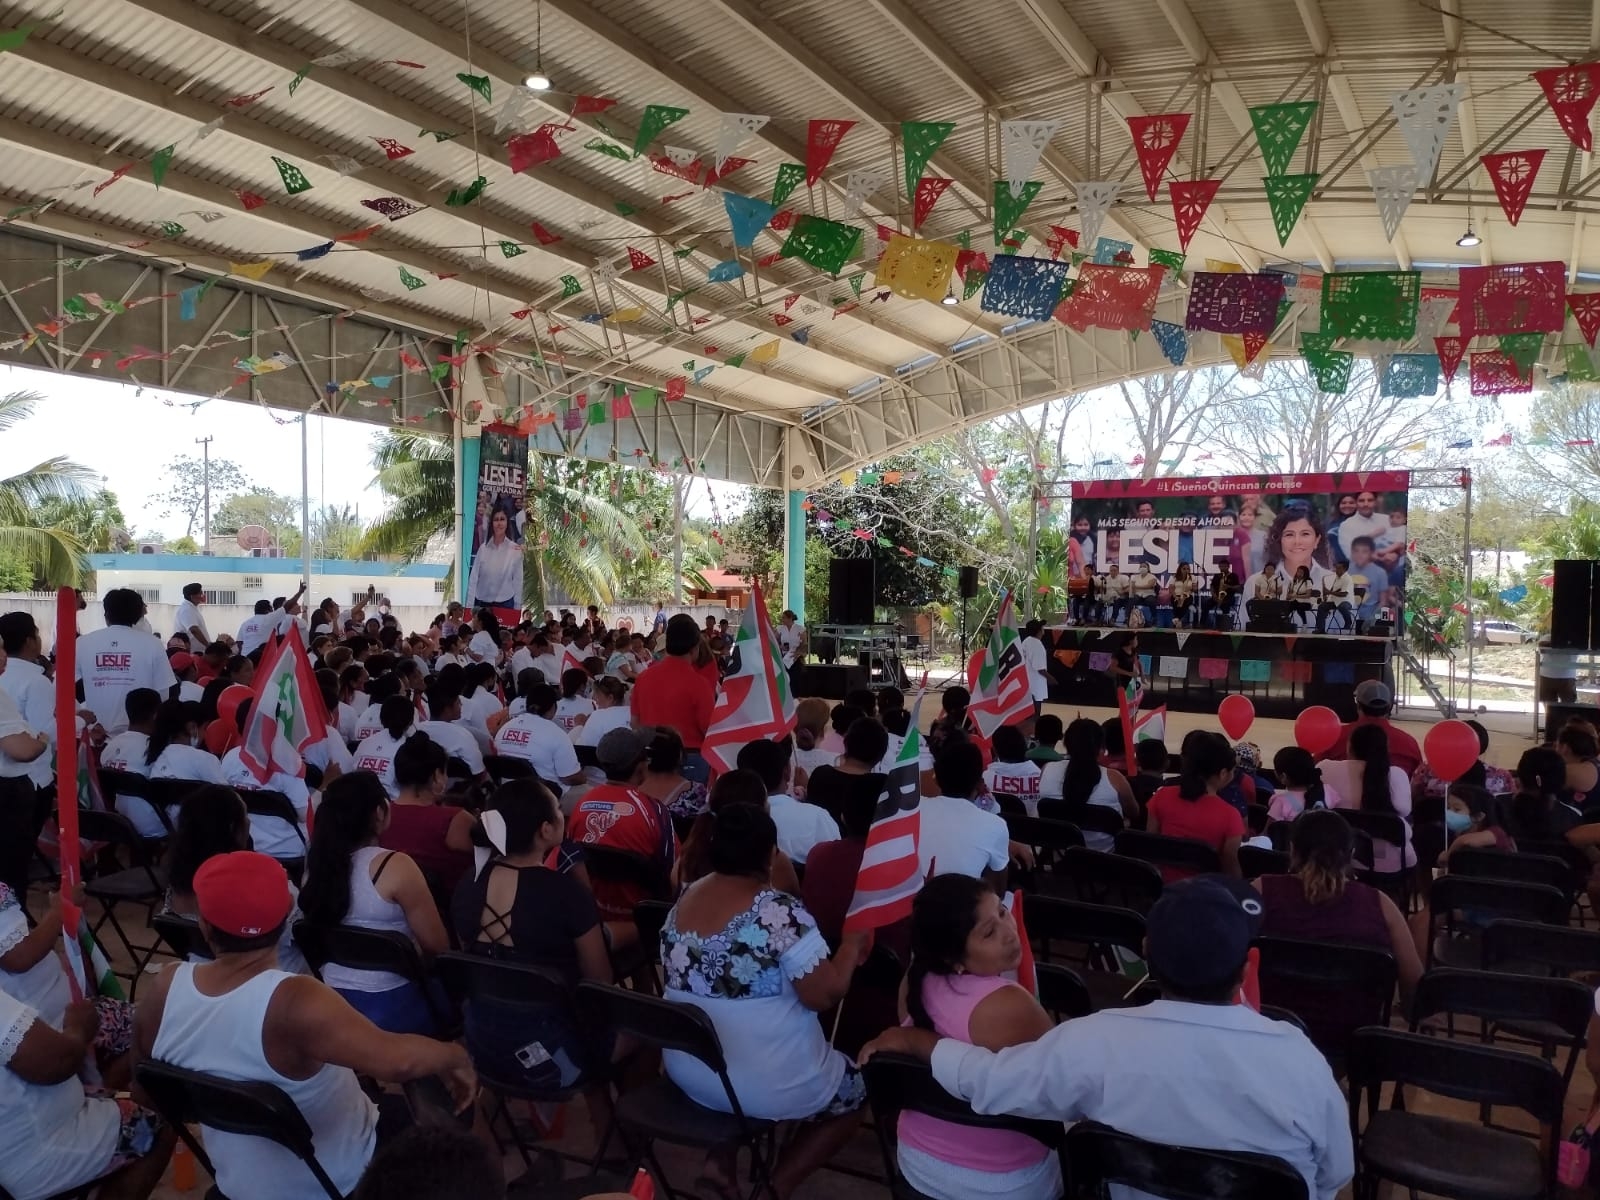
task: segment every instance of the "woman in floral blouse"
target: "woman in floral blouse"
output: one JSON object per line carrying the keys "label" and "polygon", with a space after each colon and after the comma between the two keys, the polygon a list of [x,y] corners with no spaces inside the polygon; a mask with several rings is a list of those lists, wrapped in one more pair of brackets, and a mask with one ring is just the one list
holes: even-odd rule
{"label": "woman in floral blouse", "polygon": [[[842,999],[868,945],[864,935],[846,935],[832,958],[812,916],[796,897],[773,889],[769,878],[776,849],[776,830],[769,815],[753,805],[732,805],[713,814],[709,850],[712,872],[690,887],[672,910],[661,935],[666,998],[698,1007],[711,1018],[721,1042],[731,1080],[745,1113],[760,1120],[805,1120],[809,1123],[789,1141],[774,1170],[773,1187],[779,1200],[786,1200],[805,1177],[829,1160],[854,1132],[865,1090],[853,1063],[829,1046],[816,1015]],[[671,1050],[663,1056],[667,1075],[689,1096],[704,1107],[727,1111],[729,1101],[717,1076],[692,1057]],[[713,1151],[699,1185],[730,1195],[735,1191],[733,1156]]]}

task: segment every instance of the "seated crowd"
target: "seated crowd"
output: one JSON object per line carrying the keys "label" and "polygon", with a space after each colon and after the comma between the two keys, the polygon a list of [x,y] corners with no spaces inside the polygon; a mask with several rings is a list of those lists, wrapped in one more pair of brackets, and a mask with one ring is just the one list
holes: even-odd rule
{"label": "seated crowd", "polygon": [[[749,741],[715,779],[703,751],[724,659],[691,616],[674,616],[643,636],[564,616],[502,630],[493,613],[450,610],[421,636],[325,601],[306,630],[326,727],[265,782],[242,761],[252,696],[244,679],[299,612],[298,596],[258,613],[213,655],[190,628],[164,653],[134,592],[108,593],[105,630],[80,637],[81,719],[97,760],[104,807],[126,820],[127,852],[160,860],[159,892],[134,898],[160,910],[168,961],[137,977],[136,999],[75,1000],[83,985],[59,952],[66,904],[56,893],[27,916],[28,856],[7,852],[0,885],[0,1187],[16,1200],[42,1200],[102,1178],[101,1197],[149,1196],[176,1140],[138,1072],[149,1063],[280,1088],[310,1125],[317,1159],[341,1195],[399,1195],[403,1179],[440,1179],[438,1195],[499,1195],[498,1166],[415,1117],[394,1087],[434,1079],[486,1149],[511,1094],[585,1100],[599,1136],[625,1117],[620,1099],[665,1077],[691,1105],[794,1125],[771,1166],[771,1191],[784,1200],[862,1127],[875,1056],[892,1051],[930,1064],[932,1080],[982,1113],[1107,1125],[1153,1142],[1273,1155],[1301,1175],[1311,1196],[1331,1200],[1353,1177],[1356,1159],[1340,1073],[1357,1029],[1379,1018],[1341,988],[1256,977],[1258,938],[1363,946],[1389,959],[1402,1006],[1441,955],[1428,884],[1476,852],[1566,855],[1580,892],[1586,855],[1600,861],[1600,756],[1593,727],[1574,720],[1507,771],[1481,761],[1448,782],[1431,773],[1415,740],[1390,721],[1391,692],[1375,681],[1356,689],[1357,718],[1322,758],[1288,746],[1266,766],[1257,747],[1197,729],[1173,761],[1159,740],[1126,746],[1121,725],[1047,714],[979,738],[962,688],[951,687],[925,736],[895,688],[802,702],[793,736]],[[1055,1200],[1064,1188],[1054,1149],[1020,1130],[963,1126],[908,1109],[892,1133],[895,1170],[922,1196]],[[7,837],[31,849],[50,812],[51,772],[38,766],[54,730],[29,666],[47,667],[30,617],[0,616],[0,780],[10,786]],[[1144,932],[1131,950],[1088,945],[1081,965],[1124,986],[1069,1019],[1018,977],[1070,936],[1026,930],[1032,895],[1043,905],[1119,906]],[[906,917],[866,935],[848,920],[873,821],[902,752],[919,780],[918,890]],[[607,1028],[573,993],[595,985],[651,992],[704,1014],[721,1046],[726,1075],[677,1045],[656,1056],[633,1032]],[[222,1193],[235,1200],[321,1195],[309,1169],[283,1145],[204,1124],[201,1139]],[[707,1152],[700,1187],[725,1197],[747,1192],[733,1146]],[[89,883],[120,866],[110,845],[94,855]],[[351,948],[389,946],[381,965]]]}

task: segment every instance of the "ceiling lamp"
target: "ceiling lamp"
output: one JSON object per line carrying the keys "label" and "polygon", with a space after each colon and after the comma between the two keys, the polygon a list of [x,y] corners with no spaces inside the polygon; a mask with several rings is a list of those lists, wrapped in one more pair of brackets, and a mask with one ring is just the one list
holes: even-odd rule
{"label": "ceiling lamp", "polygon": [[525,79],[525,85],[530,91],[541,92],[549,90],[552,86],[551,81],[542,69],[542,1],[535,4],[536,32],[536,61],[534,70]]}
{"label": "ceiling lamp", "polygon": [[957,305],[959,301],[955,296],[952,289],[948,289],[946,296],[942,299],[941,303],[946,306],[953,306]]}
{"label": "ceiling lamp", "polygon": [[1471,248],[1480,245],[1482,240],[1474,231],[1470,219],[1466,230],[1456,241],[1456,246],[1464,248]]}

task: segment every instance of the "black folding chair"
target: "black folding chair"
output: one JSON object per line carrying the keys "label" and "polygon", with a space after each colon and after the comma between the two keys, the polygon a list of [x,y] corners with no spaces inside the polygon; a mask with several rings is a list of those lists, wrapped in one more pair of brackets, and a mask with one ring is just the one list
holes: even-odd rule
{"label": "black folding chair", "polygon": [[1065,1130],[1060,1122],[976,1113],[967,1103],[951,1095],[933,1077],[930,1066],[899,1054],[877,1054],[861,1068],[891,1194],[898,1200],[926,1200],[925,1195],[909,1184],[899,1170],[897,1150],[898,1119],[903,1112],[914,1112],[968,1128],[1009,1131],[1030,1136],[1050,1150],[1059,1149]]}
{"label": "black folding chair", "polygon": [[1061,1151],[1065,1189],[1064,1200],[1102,1200],[1109,1185],[1116,1184],[1167,1200],[1308,1200],[1308,1187],[1299,1172],[1281,1159],[1264,1154],[1172,1146],[1147,1141],[1094,1122],[1079,1122],[1066,1132]]}
{"label": "black folding chair", "polygon": [[[523,1012],[531,1019],[543,1020],[555,1013],[576,1031],[590,1028],[578,1011],[572,986],[558,971],[533,965],[504,962],[482,954],[447,952],[434,960],[437,974],[450,998],[470,1015],[473,1004],[491,1004],[503,1013]],[[567,1083],[546,1087],[529,1086],[525,1081],[507,1078],[499,1063],[474,1061],[482,1085],[500,1101],[489,1119],[490,1130],[503,1152],[508,1139],[531,1169],[531,1145],[512,1118],[507,1100],[516,1099],[534,1103],[563,1103],[590,1087],[607,1085],[610,1065],[604,1074],[592,1072]],[[592,1159],[584,1160],[592,1167],[598,1164],[609,1142],[609,1129]],[[502,1140],[499,1125],[505,1128],[507,1137]]]}
{"label": "black folding chair", "polygon": [[304,1163],[309,1173],[330,1200],[344,1200],[344,1195],[316,1157],[313,1133],[303,1114],[283,1090],[266,1082],[236,1082],[185,1069],[156,1060],[145,1060],[136,1067],[135,1076],[169,1126],[173,1127],[206,1172],[215,1178],[215,1170],[202,1143],[189,1126],[198,1124],[227,1133],[262,1138],[284,1147]]}
{"label": "black folding chair", "polygon": [[1575,880],[1571,866],[1560,857],[1521,851],[1517,853],[1485,848],[1465,848],[1453,852],[1447,861],[1450,875],[1503,880],[1551,886],[1560,891],[1572,902],[1581,886],[1581,881]]}
{"label": "black folding chair", "polygon": [[649,897],[664,900],[672,895],[669,871],[659,860],[628,852],[597,845],[580,844],[579,848],[591,882],[603,882],[630,886],[642,891]]}
{"label": "black folding chair", "polygon": [[[1570,903],[1558,889],[1545,884],[1533,884],[1449,874],[1434,879],[1429,897],[1427,953],[1424,966],[1431,968],[1436,960],[1442,965],[1482,966],[1482,946],[1477,927],[1493,918],[1506,917],[1537,921],[1553,925],[1565,925]],[[1436,935],[1442,924],[1442,939]]]}
{"label": "black folding chair", "polygon": [[85,895],[101,904],[102,914],[99,921],[91,923],[91,933],[97,934],[108,922],[132,961],[132,971],[125,976],[129,981],[129,997],[133,997],[145,968],[161,950],[159,940],[146,944],[133,942],[118,915],[118,908],[122,903],[142,907],[148,924],[157,904],[165,897],[166,874],[154,861],[149,841],[140,837],[126,818],[110,811],[79,809],[79,837],[104,844],[107,855],[125,855],[129,865],[120,869],[100,871],[84,881]]}
{"label": "black folding chair", "polygon": [[671,1186],[654,1148],[657,1141],[707,1150],[725,1148],[749,1150],[750,1200],[764,1193],[773,1195],[770,1177],[775,1157],[776,1123],[748,1117],[734,1088],[716,1031],[709,1017],[698,1008],[620,988],[585,981],[578,986],[578,1006],[619,1034],[630,1034],[644,1044],[692,1056],[718,1077],[728,1102],[727,1112],[707,1108],[693,1101],[665,1076],[619,1095],[614,1110],[616,1124],[632,1160],[628,1176],[641,1161],[648,1164],[668,1200],[677,1200],[680,1193]]}
{"label": "black folding chair", "polygon": [[1035,852],[1035,871],[1053,876],[1058,873],[1064,852],[1071,847],[1084,847],[1083,835],[1076,826],[1064,821],[1016,814],[1003,814],[1010,837],[1014,841],[1028,845]]}
{"label": "black folding chair", "polygon": [[1420,979],[1411,1007],[1411,1031],[1428,1032],[1421,1024],[1432,1016],[1446,1015],[1445,1036],[1456,1037],[1455,1018],[1461,1015],[1478,1019],[1478,1035],[1483,1044],[1492,1044],[1500,1034],[1539,1046],[1542,1057],[1553,1063],[1557,1046],[1570,1050],[1562,1074],[1563,1090],[1568,1086],[1585,1046],[1589,1021],[1594,1013],[1594,990],[1574,980],[1452,968],[1434,968]]}
{"label": "black folding chair", "polygon": [[1115,838],[1114,850],[1117,854],[1147,862],[1155,866],[1200,874],[1219,873],[1222,869],[1221,860],[1216,850],[1200,842],[1185,838],[1126,829]]}
{"label": "black folding chair", "polygon": [[515,756],[496,754],[484,754],[485,769],[496,786],[514,779],[528,779],[537,777],[530,762]]}
{"label": "black folding chair", "polygon": [[192,956],[209,959],[213,956],[201,933],[195,918],[173,913],[159,913],[151,918],[151,927],[179,961],[187,961]]}
{"label": "black folding chair", "polygon": [[1238,851],[1238,859],[1243,877],[1247,880],[1253,880],[1265,875],[1287,874],[1291,869],[1291,859],[1288,853],[1273,849],[1247,845],[1241,845]]}
{"label": "black folding chair", "polygon": [[1600,973],[1600,930],[1575,928],[1532,921],[1498,919],[1490,921],[1480,934],[1482,961],[1484,969],[1540,976],[1566,977],[1576,973]]}
{"label": "black folding chair", "polygon": [[1026,816],[1026,807],[1023,801],[1018,796],[1006,793],[995,793],[993,795],[1002,817]]}
{"label": "black folding chair", "polygon": [[[1357,1200],[1377,1200],[1379,1183],[1385,1179],[1404,1187],[1459,1200],[1540,1200],[1554,1195],[1557,1148],[1561,1138],[1564,1086],[1559,1072],[1550,1062],[1519,1052],[1378,1028],[1364,1028],[1353,1036],[1347,1058],[1349,1112],[1356,1164],[1354,1194]],[[1405,1084],[1464,1102],[1520,1108],[1545,1128],[1541,1146],[1519,1135],[1474,1123],[1405,1109]],[[1383,1084],[1395,1083],[1391,1108],[1380,1111],[1378,1105]],[[1360,1118],[1363,1093],[1368,1117],[1363,1129]]]}
{"label": "black folding chair", "polygon": [[1120,810],[1108,806],[1083,802],[1072,803],[1058,797],[1039,800],[1038,814],[1041,818],[1066,821],[1077,826],[1083,832],[1109,835],[1114,837],[1126,827]]}
{"label": "black folding chair", "polygon": [[[248,814],[252,817],[274,818],[287,824],[298,838],[303,851],[308,847],[303,817],[295,809],[288,797],[280,791],[261,789],[239,789],[238,793],[243,800]],[[304,854],[290,859],[279,859],[291,881],[298,885],[303,874],[305,858]]]}
{"label": "black folding chair", "polygon": [[1407,825],[1397,814],[1340,808],[1339,813],[1356,834],[1359,846],[1354,874],[1358,880],[1385,892],[1397,903],[1403,913],[1410,911],[1410,900],[1415,869],[1411,866],[1395,872],[1380,872],[1375,868],[1372,847],[1374,842],[1383,841],[1402,848],[1403,857],[1411,841]]}
{"label": "black folding chair", "polygon": [[183,801],[194,792],[211,785],[199,780],[171,778],[145,780],[145,797],[169,827],[175,829],[178,812]]}
{"label": "black folding chair", "polygon": [[1058,873],[1071,897],[1080,901],[1130,909],[1142,915],[1147,913],[1160,896],[1163,885],[1161,874],[1154,866],[1141,860],[1103,851],[1069,849],[1064,851]]}
{"label": "black folding chair", "polygon": [[1145,937],[1145,918],[1133,910],[1047,896],[1028,896],[1023,914],[1038,965],[1051,963],[1057,955],[1057,943],[1064,943],[1070,948],[1064,955],[1088,994],[1092,1010],[1143,1005],[1158,996],[1150,980],[1139,981],[1122,972],[1124,959],[1142,960]]}
{"label": "black folding chair", "polygon": [[98,771],[98,779],[102,795],[111,809],[131,820],[122,803],[124,797],[139,798],[152,808],[165,830],[163,837],[146,839],[157,844],[175,832],[173,823],[165,807],[153,802],[151,782],[146,777],[130,772],[101,767]]}
{"label": "black folding chair", "polygon": [[673,905],[663,900],[644,900],[634,907],[633,916],[638,935],[640,946],[648,952],[652,963],[660,963],[660,936]]}
{"label": "black folding chair", "polygon": [[[1312,940],[1265,936],[1256,940],[1261,1001],[1296,1014],[1338,1077],[1341,1073],[1344,1056],[1354,1030],[1365,1025],[1388,1025],[1397,982],[1397,965],[1392,953],[1373,947]],[[1336,1009],[1340,1017],[1335,1028],[1324,1022],[1329,1010]]]}
{"label": "black folding chair", "polygon": [[300,919],[293,927],[293,939],[319,980],[326,965],[334,963],[349,969],[387,972],[400,976],[417,989],[423,997],[435,1024],[435,1036],[443,1040],[452,1040],[460,1034],[460,1021],[458,1015],[441,1006],[430,984],[430,975],[412,938],[400,932],[368,929],[345,925],[327,926]]}
{"label": "black folding chair", "polygon": [[1071,967],[1054,963],[1036,963],[1034,969],[1040,1005],[1059,1022],[1087,1015],[1094,1011],[1094,1003],[1085,980]]}

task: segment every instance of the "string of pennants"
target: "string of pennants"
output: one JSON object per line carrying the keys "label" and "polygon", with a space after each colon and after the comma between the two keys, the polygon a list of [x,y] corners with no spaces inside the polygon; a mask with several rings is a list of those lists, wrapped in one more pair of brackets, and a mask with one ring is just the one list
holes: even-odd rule
{"label": "string of pennants", "polygon": [[[1241,684],[1270,682],[1274,679],[1289,683],[1354,683],[1354,664],[1346,662],[1316,662],[1288,659],[1234,659],[1210,656],[1162,655],[1140,654],[1138,658],[1146,676],[1179,681],[1189,680],[1222,686],[1232,680]],[[1069,670],[1083,665],[1090,671],[1103,672],[1109,669],[1112,657],[1110,651],[1091,651],[1059,646],[1065,639],[1082,640],[1086,631],[1068,627],[1050,629],[1058,645],[1051,657]],[[1191,631],[1178,631],[1174,635],[1181,650],[1191,635]],[[1227,634],[1232,646],[1237,650],[1246,634]],[[1291,650],[1296,637],[1282,639]]]}
{"label": "string of pennants", "polygon": [[[1214,260],[1192,273],[1183,324],[1153,316],[1164,281],[1185,269],[1185,254],[1223,180],[1166,179],[1191,123],[1191,113],[1169,113],[1127,118],[1144,194],[1155,203],[1165,181],[1180,250],[1152,249],[1147,266],[1134,266],[1131,244],[1099,234],[1124,185],[1117,179],[1076,183],[1078,230],[1051,224],[1046,257],[1022,255],[1028,235],[1018,226],[1044,185],[1031,177],[1061,120],[1004,120],[999,127],[1002,173],[992,190],[994,254],[972,248],[970,231],[948,241],[921,238],[869,220],[866,228],[785,207],[802,183],[814,189],[856,121],[809,120],[804,163],[781,163],[768,200],[719,188],[736,250],[753,252],[756,235],[769,227],[786,235],[777,251],[753,260],[757,269],[791,257],[839,279],[853,261],[873,263],[874,295],[863,297],[867,270],[850,272],[828,303],[834,315],[894,296],[937,302],[961,282],[963,300],[979,294],[981,310],[1023,321],[1057,320],[1081,333],[1091,328],[1150,334],[1169,363],[1183,365],[1192,333],[1216,332],[1241,371],[1260,371],[1261,353],[1293,303],[1320,310],[1320,329],[1301,338],[1301,353],[1322,390],[1344,392],[1357,351],[1373,357],[1385,395],[1425,395],[1454,380],[1464,362],[1474,396],[1529,391],[1548,334],[1562,334],[1570,310],[1583,343],[1560,341],[1550,374],[1600,382],[1600,293],[1565,293],[1563,264],[1550,262],[1462,268],[1457,290],[1423,289],[1419,272],[1346,272],[1317,277],[1283,269],[1254,273]],[[522,88],[503,89],[492,127],[514,172],[530,171],[565,154],[564,135],[600,129],[581,149],[626,162],[645,158],[653,170],[707,191],[753,161],[736,152],[770,120],[763,114],[722,113],[712,154],[664,141],[690,109],[647,104],[628,145],[604,123],[617,101],[605,96],[577,95],[566,118],[532,125],[536,99]],[[1465,91],[1454,82],[1415,89],[1394,97],[1393,114],[1412,161],[1368,173],[1385,231],[1391,239],[1422,180],[1432,177]],[[1318,175],[1291,171],[1318,102],[1293,100],[1248,110],[1265,173],[1262,186],[1283,245],[1315,191]],[[916,231],[929,217],[952,180],[922,174],[957,126],[949,121],[904,121],[898,130],[903,172],[868,167],[843,174],[843,215],[855,220],[875,193],[903,186]],[[1592,150],[1590,116],[1600,93],[1600,62],[1550,68],[1532,73],[1565,134],[1582,151]],[[59,191],[104,191],[143,167],[158,190],[183,151],[278,89],[273,85],[222,101],[218,116],[171,145]],[[229,264],[229,273],[257,281],[276,266],[317,261],[343,243],[357,245],[423,207],[394,195],[361,200],[377,219],[294,253]],[[1517,224],[1547,151],[1531,148],[1482,157],[1509,223]],[[426,64],[338,51],[309,60],[283,85],[289,97],[314,72],[376,61],[419,72]],[[423,128],[412,134],[373,138],[388,163],[416,153],[407,141],[451,142],[463,132]],[[780,338],[767,337],[726,354],[721,366],[763,365],[778,357]],[[305,165],[271,156],[284,196],[298,195],[315,187]],[[564,239],[536,220],[528,240],[498,242],[506,259]],[[662,389],[670,401],[719,366],[690,360]],[[811,327],[794,328],[793,293],[766,317],[789,339],[805,345]],[[583,313],[580,322],[627,324],[648,319],[643,305]],[[458,209],[479,201],[489,183],[481,174],[452,188],[444,203]],[[492,79],[466,71],[455,77],[479,102],[496,105]],[[738,255],[707,269],[706,284],[734,282],[747,272]],[[368,166],[350,155],[325,155],[321,164],[342,178]],[[0,53],[21,47],[35,26],[0,31]],[[649,251],[627,246],[630,273],[658,266]],[[583,280],[562,275],[557,303],[585,292]],[[632,391],[612,397],[608,415],[638,411]],[[428,280],[400,266],[397,283],[407,292],[428,286]],[[245,212],[271,202],[266,196],[240,188],[235,194]],[[183,239],[188,228],[173,218],[154,230],[164,240]],[[57,196],[4,214],[11,221],[52,207]],[[213,209],[176,214],[208,225],[228,214]],[[590,287],[618,278],[617,266],[602,261]],[[58,321],[86,318],[69,310],[35,327],[47,336]],[[668,326],[674,306],[700,289],[693,286],[668,295]],[[192,313],[197,298],[192,288],[178,295],[181,314]],[[577,428],[574,405],[559,418],[567,429]],[[596,423],[596,402],[590,401],[580,422]],[[521,318],[543,310],[531,304],[512,315]],[[242,378],[263,366],[244,362]]]}

